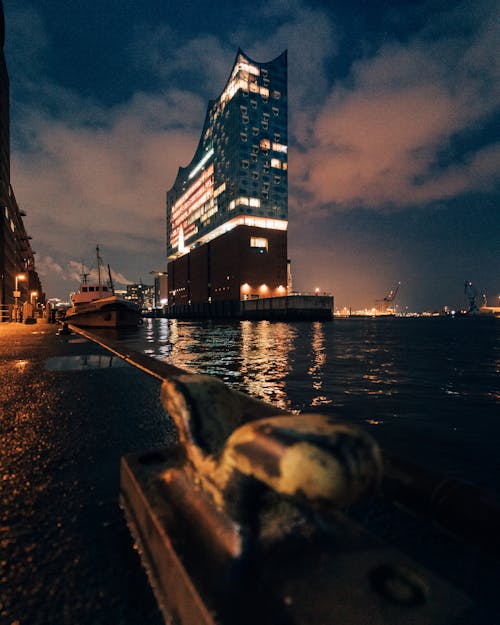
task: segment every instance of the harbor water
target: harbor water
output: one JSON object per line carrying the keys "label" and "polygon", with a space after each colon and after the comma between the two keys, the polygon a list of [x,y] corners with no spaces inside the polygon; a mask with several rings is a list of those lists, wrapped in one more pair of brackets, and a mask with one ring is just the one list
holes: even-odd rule
{"label": "harbor water", "polygon": [[217,376],[233,387],[274,404],[279,408],[293,411],[330,413],[363,425],[391,452],[414,460],[427,467],[473,483],[498,493],[500,486],[500,458],[497,447],[500,428],[500,323],[496,318],[433,318],[336,319],[332,322],[183,321],[171,319],[145,319],[139,330],[122,334],[118,337],[132,348],[180,367]]}

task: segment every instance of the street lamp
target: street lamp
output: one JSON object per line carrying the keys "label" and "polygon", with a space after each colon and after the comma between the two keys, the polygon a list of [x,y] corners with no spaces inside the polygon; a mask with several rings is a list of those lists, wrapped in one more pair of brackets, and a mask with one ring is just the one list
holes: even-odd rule
{"label": "street lamp", "polygon": [[15,289],[13,294],[15,301],[14,314],[14,318],[17,323],[18,320],[18,300],[21,295],[20,291],[18,289],[18,282],[21,281],[25,281],[26,279],[26,274],[17,274],[15,277]]}
{"label": "street lamp", "polygon": [[30,302],[32,306],[33,304],[33,298],[37,299],[38,295],[38,291],[34,290],[30,292]]}

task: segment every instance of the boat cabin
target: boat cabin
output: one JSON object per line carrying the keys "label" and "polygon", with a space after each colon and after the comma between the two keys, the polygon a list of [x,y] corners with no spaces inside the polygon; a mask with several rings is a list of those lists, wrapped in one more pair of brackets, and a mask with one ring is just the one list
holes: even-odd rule
{"label": "boat cabin", "polygon": [[82,284],[78,292],[72,293],[71,298],[73,305],[76,305],[89,302],[96,300],[113,296],[113,291],[109,286],[105,285]]}

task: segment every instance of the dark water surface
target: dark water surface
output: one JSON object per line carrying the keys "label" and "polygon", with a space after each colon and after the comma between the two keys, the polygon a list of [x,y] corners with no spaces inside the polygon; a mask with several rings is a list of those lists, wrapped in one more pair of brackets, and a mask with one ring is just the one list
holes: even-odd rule
{"label": "dark water surface", "polygon": [[225,322],[148,319],[138,331],[121,337],[130,347],[183,368],[218,376],[233,387],[289,410],[335,414],[363,424],[378,438],[383,446],[432,468],[440,470],[498,492],[500,488],[500,456],[498,449],[500,430],[500,320],[481,318],[392,318],[388,319],[337,319],[332,322],[300,322],[292,323],[237,321]]}

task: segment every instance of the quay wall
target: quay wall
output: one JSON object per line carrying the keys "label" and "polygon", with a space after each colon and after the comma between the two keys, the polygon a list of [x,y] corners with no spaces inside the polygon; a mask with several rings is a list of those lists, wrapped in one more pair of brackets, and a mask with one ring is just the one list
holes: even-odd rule
{"label": "quay wall", "polygon": [[202,319],[224,318],[258,320],[329,320],[333,318],[334,297],[330,295],[291,295],[274,297],[243,300],[233,300],[205,303],[197,303],[169,306],[166,316],[171,318]]}

